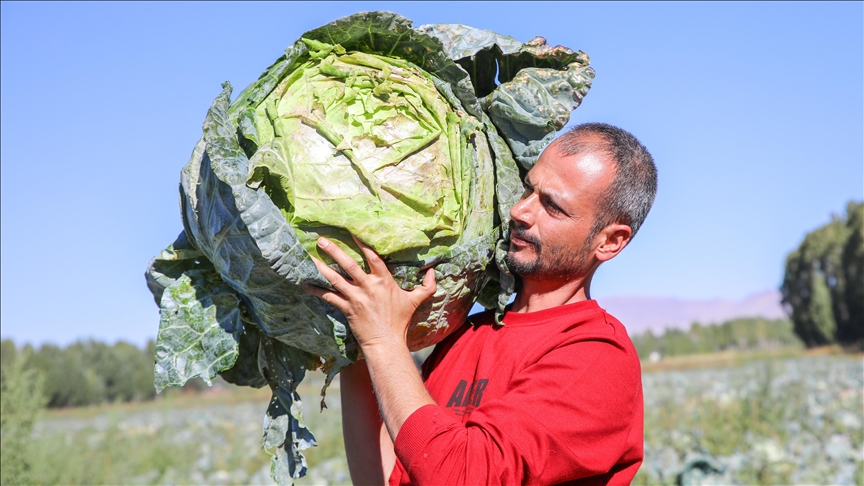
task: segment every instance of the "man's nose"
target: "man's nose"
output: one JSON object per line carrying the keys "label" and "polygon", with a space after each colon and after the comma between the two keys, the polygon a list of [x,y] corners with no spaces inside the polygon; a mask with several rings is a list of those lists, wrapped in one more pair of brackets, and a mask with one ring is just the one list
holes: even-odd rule
{"label": "man's nose", "polygon": [[536,201],[537,197],[535,194],[530,194],[526,197],[525,197],[516,203],[510,210],[510,216],[512,220],[521,225],[528,226],[533,225],[534,217],[532,207]]}

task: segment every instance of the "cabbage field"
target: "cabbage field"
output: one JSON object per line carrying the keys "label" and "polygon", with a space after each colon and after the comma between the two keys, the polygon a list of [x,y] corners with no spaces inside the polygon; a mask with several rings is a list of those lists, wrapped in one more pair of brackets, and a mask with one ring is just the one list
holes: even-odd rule
{"label": "cabbage field", "polygon": [[[862,484],[864,430],[862,420],[864,369],[861,356],[830,355],[796,352],[792,356],[755,359],[739,356],[734,364],[697,367],[698,360],[680,363],[671,370],[655,371],[660,363],[646,363],[643,378],[645,398],[645,461],[634,484],[674,484],[685,465],[690,465],[689,480],[694,484]],[[266,391],[224,385],[201,394],[171,393],[149,403],[107,405],[45,412],[38,421],[28,450],[34,469],[31,481],[46,484],[271,484],[269,456],[257,446],[263,416],[261,407],[270,397]],[[310,471],[296,484],[350,484],[342,448],[338,378],[328,392],[327,409],[318,414],[316,400],[305,400],[307,425],[316,429],[320,446],[307,450]],[[298,390],[305,398],[314,398],[323,384],[310,379]]]}
{"label": "cabbage field", "polygon": [[643,374],[645,401],[645,461],[634,484],[675,484],[676,477],[689,461],[703,467],[690,470],[690,484],[864,484],[864,466],[862,410],[864,383],[861,357],[812,356],[803,358],[753,361],[739,366]]}

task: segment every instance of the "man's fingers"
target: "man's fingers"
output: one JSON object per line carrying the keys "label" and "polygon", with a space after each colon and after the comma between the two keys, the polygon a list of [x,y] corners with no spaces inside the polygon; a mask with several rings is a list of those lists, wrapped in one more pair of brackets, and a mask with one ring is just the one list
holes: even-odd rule
{"label": "man's fingers", "polygon": [[427,271],[421,286],[416,288],[410,292],[411,297],[418,306],[433,295],[436,291],[437,287],[437,282],[436,284],[434,269],[430,268]]}
{"label": "man's fingers", "polygon": [[362,281],[367,275],[356,261],[348,255],[340,248],[335,244],[323,237],[318,237],[317,244],[319,248],[333,258],[348,275],[356,282]]}
{"label": "man's fingers", "polygon": [[344,294],[349,289],[351,284],[346,281],[344,277],[321,261],[314,257],[312,259],[320,273],[328,280],[335,289]]}
{"label": "man's fingers", "polygon": [[348,300],[341,294],[315,285],[305,284],[302,287],[304,291],[312,295],[316,296],[340,309],[344,313],[348,308]]}
{"label": "man's fingers", "polygon": [[372,273],[377,274],[381,273],[383,271],[387,271],[389,274],[389,270],[384,262],[377,253],[376,251],[355,236],[351,235],[355,242],[361,250]]}

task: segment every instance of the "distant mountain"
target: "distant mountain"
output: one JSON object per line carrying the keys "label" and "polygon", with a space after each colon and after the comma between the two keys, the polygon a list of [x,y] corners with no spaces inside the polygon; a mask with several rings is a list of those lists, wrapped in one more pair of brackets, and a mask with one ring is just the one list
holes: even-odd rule
{"label": "distant mountain", "polygon": [[777,291],[771,290],[752,295],[740,301],[719,300],[688,300],[658,297],[622,296],[609,297],[598,299],[599,305],[621,321],[631,335],[643,332],[649,329],[657,333],[667,328],[688,329],[692,323],[697,321],[703,324],[721,323],[737,317],[762,317],[772,319],[787,317],[780,304],[781,294]]}

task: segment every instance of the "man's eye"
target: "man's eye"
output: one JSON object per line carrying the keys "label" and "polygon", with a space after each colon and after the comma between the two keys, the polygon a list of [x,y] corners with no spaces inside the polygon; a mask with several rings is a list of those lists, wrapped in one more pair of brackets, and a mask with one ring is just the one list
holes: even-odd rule
{"label": "man's eye", "polygon": [[556,213],[560,213],[562,212],[561,208],[557,206],[557,205],[550,201],[546,201],[546,206],[549,212]]}

